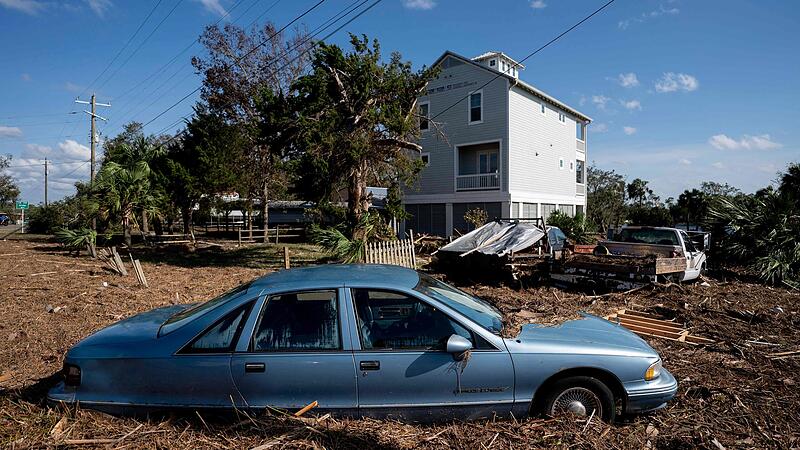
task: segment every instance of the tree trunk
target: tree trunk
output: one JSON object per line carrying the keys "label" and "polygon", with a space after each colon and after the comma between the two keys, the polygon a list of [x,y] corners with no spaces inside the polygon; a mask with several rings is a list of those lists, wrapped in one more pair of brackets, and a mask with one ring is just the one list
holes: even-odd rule
{"label": "tree trunk", "polygon": [[146,211],[143,210],[141,220],[142,220],[141,231],[142,231],[143,235],[145,235],[149,234],[149,226],[148,219]]}
{"label": "tree trunk", "polygon": [[193,214],[193,210],[191,206],[182,208],[183,230],[183,235],[191,235],[191,223]]}
{"label": "tree trunk", "polygon": [[368,206],[366,192],[366,186],[365,171],[362,164],[351,173],[348,182],[348,212],[354,229],[358,224],[362,217],[368,210]]}
{"label": "tree trunk", "polygon": [[261,212],[261,216],[263,223],[264,234],[263,238],[263,242],[266,243],[268,242],[268,235],[267,231],[269,226],[269,215],[268,198],[269,190],[267,181],[265,180],[262,184],[262,193]]}

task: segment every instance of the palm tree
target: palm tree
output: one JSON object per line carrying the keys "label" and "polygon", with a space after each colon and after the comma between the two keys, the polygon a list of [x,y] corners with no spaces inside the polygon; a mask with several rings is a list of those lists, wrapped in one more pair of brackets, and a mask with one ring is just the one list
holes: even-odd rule
{"label": "palm tree", "polygon": [[101,215],[107,218],[112,217],[120,221],[124,231],[125,244],[131,245],[131,229],[133,224],[137,222],[137,215],[141,214],[142,221],[147,222],[147,216],[153,216],[157,211],[157,196],[151,180],[151,172],[150,163],[158,154],[160,150],[143,139],[139,139],[133,146],[123,144],[113,156],[113,160],[106,160],[96,180],[96,191],[99,204],[98,209]]}

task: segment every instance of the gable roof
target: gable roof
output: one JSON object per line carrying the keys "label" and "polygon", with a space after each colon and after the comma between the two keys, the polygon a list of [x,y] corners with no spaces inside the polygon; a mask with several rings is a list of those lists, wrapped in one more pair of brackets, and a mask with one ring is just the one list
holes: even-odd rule
{"label": "gable roof", "polygon": [[489,72],[499,77],[503,77],[510,81],[512,87],[516,86],[544,101],[565,111],[570,114],[588,122],[592,121],[591,117],[564,103],[525,82],[510,75],[497,70],[492,69],[479,63],[475,60],[462,56],[447,49],[430,67],[435,67],[442,63],[446,57],[453,57],[459,60]]}

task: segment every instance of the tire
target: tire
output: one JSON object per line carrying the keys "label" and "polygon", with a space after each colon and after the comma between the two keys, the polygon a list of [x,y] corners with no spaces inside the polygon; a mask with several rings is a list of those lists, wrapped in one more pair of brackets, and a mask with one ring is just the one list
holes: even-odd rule
{"label": "tire", "polygon": [[[546,388],[546,392],[540,404],[540,411],[549,416],[556,416],[570,412],[587,417],[592,415],[593,410],[595,416],[608,423],[612,423],[616,417],[616,403],[613,393],[603,382],[596,378],[587,376],[572,376],[558,380]],[[594,407],[590,404],[594,402]]]}

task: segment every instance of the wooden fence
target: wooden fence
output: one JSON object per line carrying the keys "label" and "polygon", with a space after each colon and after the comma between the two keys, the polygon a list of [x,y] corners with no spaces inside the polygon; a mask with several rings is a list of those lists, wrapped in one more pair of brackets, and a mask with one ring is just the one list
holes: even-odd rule
{"label": "wooden fence", "polygon": [[366,244],[365,259],[367,264],[381,264],[396,265],[413,269],[416,269],[416,257],[414,247],[413,239],[405,239],[403,240],[371,242]]}
{"label": "wooden fence", "polygon": [[263,242],[266,233],[267,241],[270,242],[279,243],[279,239],[303,238],[305,235],[305,227],[296,227],[277,225],[273,228],[263,229],[255,229],[251,230],[247,229],[238,229],[238,244],[242,246],[242,243]]}

